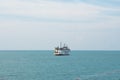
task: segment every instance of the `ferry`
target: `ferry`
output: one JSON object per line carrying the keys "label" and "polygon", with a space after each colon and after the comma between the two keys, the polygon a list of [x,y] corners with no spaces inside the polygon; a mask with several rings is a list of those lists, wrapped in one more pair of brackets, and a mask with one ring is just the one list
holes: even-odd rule
{"label": "ferry", "polygon": [[62,46],[61,42],[60,45],[61,46],[55,47],[54,54],[56,56],[66,56],[70,55],[69,52],[70,54],[70,50],[66,44],[65,44]]}

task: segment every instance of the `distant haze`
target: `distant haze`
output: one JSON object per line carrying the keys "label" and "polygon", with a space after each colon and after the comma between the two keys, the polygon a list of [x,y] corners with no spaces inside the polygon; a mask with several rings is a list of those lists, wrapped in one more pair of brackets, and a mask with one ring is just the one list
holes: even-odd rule
{"label": "distant haze", "polygon": [[50,50],[54,49],[54,47],[58,46],[60,42],[66,43],[72,50],[120,50],[120,1],[118,0],[67,0],[0,0],[0,50]]}

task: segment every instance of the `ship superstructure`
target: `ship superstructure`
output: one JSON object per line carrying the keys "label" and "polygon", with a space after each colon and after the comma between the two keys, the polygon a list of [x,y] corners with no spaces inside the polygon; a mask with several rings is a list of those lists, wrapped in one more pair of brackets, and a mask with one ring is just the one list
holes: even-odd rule
{"label": "ship superstructure", "polygon": [[61,46],[55,47],[54,54],[56,56],[60,56],[69,55],[70,50],[66,44],[63,45],[63,47],[61,42],[60,45]]}

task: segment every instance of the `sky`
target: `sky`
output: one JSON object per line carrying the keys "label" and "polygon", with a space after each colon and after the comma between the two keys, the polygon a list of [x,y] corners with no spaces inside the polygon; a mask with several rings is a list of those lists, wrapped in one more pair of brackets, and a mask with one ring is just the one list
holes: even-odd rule
{"label": "sky", "polygon": [[60,42],[65,43],[73,50],[120,50],[120,0],[0,0],[0,50],[52,50],[55,48],[54,47],[58,46]]}

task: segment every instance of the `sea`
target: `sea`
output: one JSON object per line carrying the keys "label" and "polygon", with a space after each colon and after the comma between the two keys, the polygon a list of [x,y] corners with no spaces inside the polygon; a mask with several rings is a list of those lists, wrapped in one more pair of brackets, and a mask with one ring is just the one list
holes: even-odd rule
{"label": "sea", "polygon": [[96,51],[98,50],[92,51],[85,51],[79,50],[71,51],[69,56],[54,56],[53,51],[51,50],[19,50],[17,51],[0,51],[0,80],[120,80],[120,51]]}

